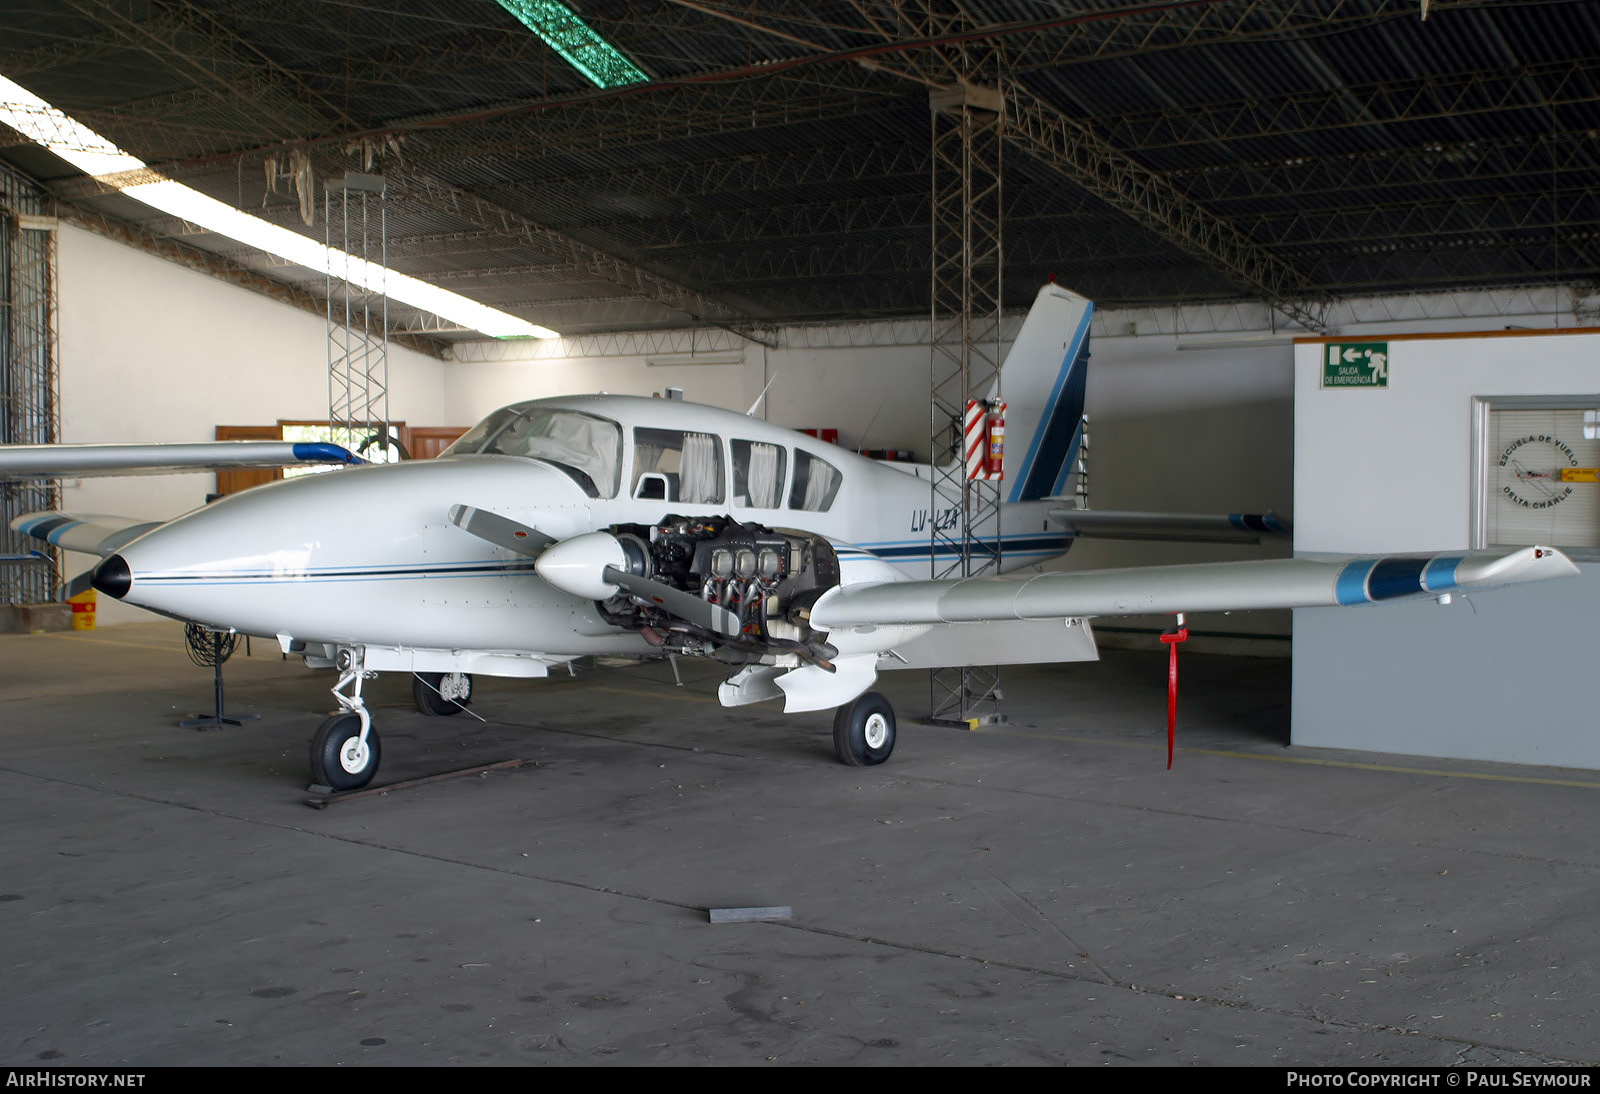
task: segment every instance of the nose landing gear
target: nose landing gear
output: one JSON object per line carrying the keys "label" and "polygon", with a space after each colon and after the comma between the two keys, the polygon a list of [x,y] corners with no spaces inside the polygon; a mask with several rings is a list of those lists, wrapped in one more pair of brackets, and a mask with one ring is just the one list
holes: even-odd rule
{"label": "nose landing gear", "polygon": [[377,772],[381,756],[381,741],[368,722],[366,733],[362,732],[362,717],[352,712],[340,712],[329,717],[319,727],[310,745],[310,763],[314,781],[335,791],[354,790],[366,786]]}
{"label": "nose landing gear", "polygon": [[367,785],[375,775],[381,758],[381,743],[361,694],[363,680],[375,675],[363,669],[363,650],[356,648],[340,648],[334,660],[342,675],[332,692],[342,709],[325,720],[319,727],[311,742],[309,759],[313,780],[336,791],[356,790]]}

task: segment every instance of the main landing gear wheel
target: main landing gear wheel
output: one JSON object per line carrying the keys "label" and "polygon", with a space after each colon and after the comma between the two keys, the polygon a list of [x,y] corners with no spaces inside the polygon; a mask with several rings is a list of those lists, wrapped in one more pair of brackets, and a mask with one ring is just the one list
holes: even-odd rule
{"label": "main landing gear wheel", "polygon": [[310,744],[310,767],[315,782],[337,791],[355,790],[368,785],[378,769],[381,753],[381,745],[376,729],[369,729],[365,743],[361,741],[361,717],[354,712],[346,711],[332,715],[320,725]]}
{"label": "main landing gear wheel", "polygon": [[833,736],[836,755],[842,763],[852,766],[868,766],[880,764],[888,759],[894,747],[896,732],[896,719],[890,702],[879,693],[868,692],[836,711]]}
{"label": "main landing gear wheel", "polygon": [[456,714],[470,704],[473,687],[472,675],[465,673],[453,672],[449,673],[414,673],[412,688],[415,706],[420,713],[431,716],[444,716]]}

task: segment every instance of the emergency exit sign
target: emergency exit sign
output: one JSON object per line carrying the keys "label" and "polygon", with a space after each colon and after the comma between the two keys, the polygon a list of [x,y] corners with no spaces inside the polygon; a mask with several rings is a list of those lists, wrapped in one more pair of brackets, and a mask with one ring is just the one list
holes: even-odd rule
{"label": "emergency exit sign", "polygon": [[1387,387],[1388,375],[1388,358],[1387,343],[1327,343],[1325,347],[1322,376],[1322,387]]}

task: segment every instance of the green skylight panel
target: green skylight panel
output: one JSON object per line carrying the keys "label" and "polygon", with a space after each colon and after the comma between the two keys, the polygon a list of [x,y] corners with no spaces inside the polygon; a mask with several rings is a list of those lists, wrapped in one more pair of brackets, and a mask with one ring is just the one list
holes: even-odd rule
{"label": "green skylight panel", "polygon": [[572,10],[556,0],[497,0],[502,6],[556,51],[578,71],[600,88],[609,88],[645,82],[650,78],[613,46],[581,20]]}

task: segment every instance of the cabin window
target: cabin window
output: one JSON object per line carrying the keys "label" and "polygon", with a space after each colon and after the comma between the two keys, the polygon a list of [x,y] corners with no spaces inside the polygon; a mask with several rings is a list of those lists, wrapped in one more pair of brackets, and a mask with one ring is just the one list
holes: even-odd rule
{"label": "cabin window", "polygon": [[831,507],[842,480],[841,473],[825,460],[798,449],[796,453],[794,480],[789,502],[790,508],[808,511],[826,511]]}
{"label": "cabin window", "polygon": [[621,429],[616,423],[586,413],[524,404],[495,412],[449,447],[442,455],[491,454],[533,458],[557,467],[578,483],[589,497],[615,497],[620,484]]}
{"label": "cabin window", "polygon": [[634,475],[634,498],[656,498],[688,504],[722,503],[724,496],[724,478],[721,441],[717,436],[701,433],[654,429],[636,429],[635,434]]}
{"label": "cabin window", "polygon": [[741,440],[732,440],[730,444],[733,469],[733,506],[763,509],[777,508],[780,503],[785,479],[786,465],[786,451],[782,446]]}

